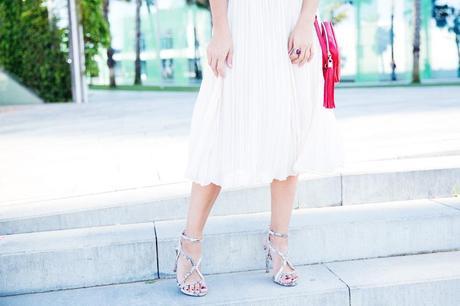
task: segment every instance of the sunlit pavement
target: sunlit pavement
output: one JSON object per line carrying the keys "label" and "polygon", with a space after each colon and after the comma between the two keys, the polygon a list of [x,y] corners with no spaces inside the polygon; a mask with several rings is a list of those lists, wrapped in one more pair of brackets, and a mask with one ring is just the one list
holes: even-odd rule
{"label": "sunlit pavement", "polygon": [[[12,205],[19,202],[34,200],[104,192],[186,181],[183,176],[187,154],[187,145],[190,120],[196,93],[184,93],[109,91],[90,91],[90,103],[82,105],[70,104],[52,104],[11,107],[0,107],[0,205]],[[441,161],[460,164],[460,86],[429,87],[364,88],[345,88],[337,90],[336,114],[344,136],[346,152],[346,169],[364,169],[370,165],[378,165],[379,161],[396,161],[399,165],[419,163],[435,158]]]}

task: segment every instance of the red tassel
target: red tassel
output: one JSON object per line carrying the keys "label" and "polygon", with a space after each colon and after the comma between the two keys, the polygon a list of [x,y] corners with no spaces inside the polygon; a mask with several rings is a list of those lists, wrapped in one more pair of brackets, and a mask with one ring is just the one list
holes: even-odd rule
{"label": "red tassel", "polygon": [[335,108],[334,97],[334,78],[335,80],[334,69],[330,67],[326,69],[325,74],[324,102],[323,106],[326,108]]}

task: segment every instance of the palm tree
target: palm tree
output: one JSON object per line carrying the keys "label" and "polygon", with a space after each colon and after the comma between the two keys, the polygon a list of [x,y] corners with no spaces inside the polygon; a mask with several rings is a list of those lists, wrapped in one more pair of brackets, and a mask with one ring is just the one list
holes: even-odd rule
{"label": "palm tree", "polygon": [[420,42],[421,20],[421,0],[414,0],[414,14],[413,43],[413,60],[412,79],[412,83],[420,83]]}
{"label": "palm tree", "polygon": [[458,61],[457,72],[457,76],[460,77],[460,9],[454,8],[456,7],[445,4],[438,4],[436,0],[433,0],[432,15],[436,22],[436,26],[440,28],[447,28],[448,31],[454,34],[457,49]]}
{"label": "palm tree", "polygon": [[[109,83],[111,88],[115,88],[116,87],[115,68],[114,70],[115,66],[116,63],[113,57],[114,53],[114,50],[111,44],[111,42],[107,49],[107,64],[109,71]],[[108,16],[109,12],[110,0],[104,0],[103,7],[103,9],[104,17],[110,29],[110,25]]]}
{"label": "palm tree", "polygon": [[457,76],[460,77],[460,11],[459,11],[456,16],[454,20],[454,24],[451,31],[455,33],[455,38],[457,50],[458,62],[457,72]]}
{"label": "palm tree", "polygon": [[[194,45],[194,65],[195,79],[199,80],[202,79],[202,72],[199,66],[199,61],[200,59],[198,54],[199,42],[197,36],[197,29],[195,17],[194,17],[193,21]],[[187,5],[195,5],[199,7],[205,8],[209,10],[210,8],[209,4],[209,0],[188,0],[186,1]]]}
{"label": "palm tree", "polygon": [[140,13],[142,5],[143,0],[135,0],[136,2],[135,26],[135,36],[136,40],[135,45],[135,52],[136,56],[135,61],[135,73],[134,84],[136,85],[140,85],[142,84],[141,77],[141,61],[140,57],[141,49],[141,18]]}
{"label": "palm tree", "polygon": [[[140,60],[141,48],[142,48],[141,43],[142,34],[141,29],[141,16],[140,14],[142,6],[143,1],[145,1],[150,13],[150,6],[154,5],[154,0],[135,0],[136,7],[135,20],[135,70],[134,85],[142,85],[141,74],[141,58]],[[209,8],[209,0],[187,0],[188,5],[189,4],[195,1],[197,5],[202,7]]]}
{"label": "palm tree", "polygon": [[391,18],[390,35],[391,55],[391,80],[394,81],[397,79],[396,76],[396,66],[394,52],[394,38],[395,34],[394,29],[394,0],[392,0],[391,9]]}

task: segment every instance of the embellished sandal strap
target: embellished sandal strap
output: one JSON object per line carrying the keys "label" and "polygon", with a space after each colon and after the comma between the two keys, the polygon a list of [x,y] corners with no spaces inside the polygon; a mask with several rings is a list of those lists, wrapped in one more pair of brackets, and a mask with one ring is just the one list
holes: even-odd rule
{"label": "embellished sandal strap", "polygon": [[284,238],[288,238],[288,233],[283,233],[274,231],[269,227],[268,231],[269,233],[270,234],[275,236]]}
{"label": "embellished sandal strap", "polygon": [[278,274],[274,277],[275,281],[280,282],[281,282],[281,280],[284,276],[291,275],[296,275],[296,272],[283,272],[279,271],[282,273],[276,273]]}
{"label": "embellished sandal strap", "polygon": [[[283,262],[275,276],[275,280],[279,281],[283,276],[288,275],[296,275],[297,273],[295,268],[292,264],[283,253],[283,255],[279,254],[282,256]],[[287,272],[284,271],[284,269],[286,265],[289,265],[291,267],[293,271]]]}
{"label": "embellished sandal strap", "polygon": [[286,258],[286,262],[288,266],[289,264],[289,266],[294,272],[296,269],[293,265],[290,260]]}
{"label": "embellished sandal strap", "polygon": [[[183,250],[182,245],[182,241],[183,240],[179,239],[178,244],[176,248],[177,252],[176,263],[177,264],[178,257],[181,255],[185,257],[191,264],[192,266],[190,270],[186,273],[181,284],[185,284],[184,283],[191,274],[196,270],[202,280],[204,280],[204,276],[198,268],[201,262],[202,258],[201,256],[198,258],[196,263],[192,256],[191,256],[186,252]],[[185,234],[185,228],[181,233],[181,238],[183,238],[192,242],[199,242],[203,240],[203,238],[201,238],[191,237]]]}
{"label": "embellished sandal strap", "polygon": [[[275,281],[280,281],[281,277],[285,275],[294,275],[296,274],[296,270],[295,268],[288,258],[287,252],[285,253],[282,252],[272,245],[272,241],[269,239],[269,235],[267,235],[267,244],[270,250],[277,253],[282,259],[282,264],[277,272],[274,277]],[[269,234],[285,238],[289,237],[287,233],[281,233],[274,231],[269,228]],[[284,269],[287,264],[293,271],[289,272],[285,272]]]}
{"label": "embellished sandal strap", "polygon": [[199,268],[200,262],[201,264],[202,257],[199,258],[196,264],[194,263],[192,258],[191,257],[187,257],[191,262],[192,266],[190,270],[186,273],[181,283],[185,285],[185,281],[192,275],[194,271],[196,271],[201,279],[194,282],[193,284],[197,283],[201,283],[204,281],[204,277]]}
{"label": "embellished sandal strap", "polygon": [[202,280],[204,281],[204,277],[199,268],[202,258],[203,257],[200,257],[197,262],[195,266],[193,267],[196,272],[197,272],[201,279]]}
{"label": "embellished sandal strap", "polygon": [[284,253],[280,251],[271,244],[271,240],[269,244],[270,249],[276,252],[283,260],[283,262],[284,262],[288,261],[287,257],[287,253],[288,252]]}
{"label": "embellished sandal strap", "polygon": [[199,238],[189,236],[185,234],[185,230],[183,230],[181,234],[181,238],[183,238],[189,241],[194,242],[199,242],[204,240],[204,238],[203,237]]}

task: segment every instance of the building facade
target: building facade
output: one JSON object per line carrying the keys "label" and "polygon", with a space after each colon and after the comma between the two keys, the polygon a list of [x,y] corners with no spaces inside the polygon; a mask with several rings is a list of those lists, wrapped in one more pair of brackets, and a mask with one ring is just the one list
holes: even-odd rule
{"label": "building facade", "polygon": [[[397,80],[409,80],[412,68],[413,11],[414,7],[414,0],[365,0],[343,1],[321,0],[320,13],[322,19],[333,19],[337,21],[335,28],[342,57],[342,71],[343,81],[358,82]],[[160,85],[193,86],[199,84],[201,75],[201,65],[207,62],[204,58],[207,44],[211,35],[211,22],[210,13],[207,9],[187,4],[187,0],[158,0],[149,5],[143,5],[141,11],[141,40],[142,82],[146,85]],[[422,79],[450,79],[457,78],[458,60],[458,51],[454,33],[438,26],[432,15],[433,0],[421,0],[421,57],[420,66]],[[118,84],[132,84],[134,80],[135,40],[135,3],[131,2],[112,0],[110,10],[110,20],[116,64],[116,78]],[[107,69],[105,52],[101,52],[98,59],[101,75],[91,80],[92,84],[108,84],[109,74]],[[460,0],[453,0],[451,4],[455,7]]]}

